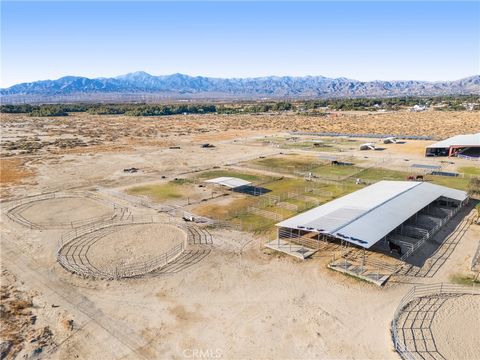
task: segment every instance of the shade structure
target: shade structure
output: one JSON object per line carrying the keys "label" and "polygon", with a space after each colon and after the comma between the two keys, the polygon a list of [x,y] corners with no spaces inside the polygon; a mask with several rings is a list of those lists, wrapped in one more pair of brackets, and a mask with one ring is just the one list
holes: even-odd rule
{"label": "shade structure", "polygon": [[452,137],[427,146],[427,149],[440,148],[448,148],[453,146],[462,147],[476,147],[480,146],[480,132],[475,134],[458,135]]}
{"label": "shade structure", "polygon": [[365,248],[369,248],[379,241],[415,214],[436,200],[442,198],[454,200],[460,203],[465,201],[468,197],[466,192],[425,182],[403,181],[381,181],[374,184],[276,224],[279,228],[287,228],[324,234],[332,236]]}
{"label": "shade structure", "polygon": [[231,177],[219,177],[217,178],[211,179],[205,181],[209,183],[214,183],[220,185],[230,188],[237,188],[243,186],[245,186],[251,184],[251,182],[239,178]]}

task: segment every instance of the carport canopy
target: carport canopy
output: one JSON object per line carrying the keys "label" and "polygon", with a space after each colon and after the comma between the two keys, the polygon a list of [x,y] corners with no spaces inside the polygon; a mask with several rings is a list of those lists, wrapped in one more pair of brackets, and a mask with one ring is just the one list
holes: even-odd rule
{"label": "carport canopy", "polygon": [[220,177],[208,180],[204,182],[213,183],[223,186],[233,189],[233,188],[237,188],[243,186],[249,185],[252,183],[250,182],[239,178],[233,177]]}

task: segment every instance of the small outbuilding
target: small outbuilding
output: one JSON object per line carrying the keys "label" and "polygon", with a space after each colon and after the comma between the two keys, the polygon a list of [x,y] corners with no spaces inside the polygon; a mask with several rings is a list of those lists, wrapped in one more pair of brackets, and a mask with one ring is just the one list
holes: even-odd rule
{"label": "small outbuilding", "polygon": [[397,143],[397,138],[395,137],[388,137],[384,139],[383,138],[383,143],[386,144],[393,144]]}
{"label": "small outbuilding", "polygon": [[230,189],[234,189],[240,187],[247,186],[251,184],[251,182],[239,178],[231,177],[220,177],[208,180],[204,182],[211,183],[212,183],[230,188]]}
{"label": "small outbuilding", "polygon": [[375,144],[373,143],[367,143],[360,145],[360,150],[375,150]]}

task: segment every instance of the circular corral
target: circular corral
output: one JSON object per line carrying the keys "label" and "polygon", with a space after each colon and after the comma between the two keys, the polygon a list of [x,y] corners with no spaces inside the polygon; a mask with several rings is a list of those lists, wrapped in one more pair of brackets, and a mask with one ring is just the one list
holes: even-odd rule
{"label": "circular corral", "polygon": [[437,351],[446,359],[464,360],[478,358],[480,354],[480,295],[464,295],[451,297],[446,300],[436,313],[431,324],[431,330],[437,346]]}
{"label": "circular corral", "polygon": [[70,232],[71,236],[67,235],[66,240],[59,248],[57,252],[57,259],[63,267],[72,272],[87,277],[111,279],[116,278],[134,277],[143,275],[164,266],[173,261],[185,250],[188,237],[187,232],[178,225],[170,223],[152,222],[125,222],[86,228]]}
{"label": "circular corral", "polygon": [[98,198],[88,193],[53,193],[27,198],[21,200],[8,210],[8,217],[16,222],[33,229],[59,229],[72,228],[86,224],[95,221],[105,221],[125,215],[126,209]]}
{"label": "circular corral", "polygon": [[108,269],[117,266],[129,265],[144,261],[148,261],[168,252],[172,248],[180,244],[185,242],[187,234],[179,228],[166,224],[152,223],[154,224],[145,224],[117,227],[115,232],[107,234],[91,245],[85,255],[92,266],[98,269]]}
{"label": "circular corral", "polygon": [[414,293],[397,311],[392,329],[396,349],[404,359],[431,359],[456,360],[476,358],[480,352],[480,342],[478,342],[478,324],[480,324],[480,292],[472,289],[456,287],[453,291],[445,291],[441,288],[427,289],[430,294],[422,294],[418,296]]}

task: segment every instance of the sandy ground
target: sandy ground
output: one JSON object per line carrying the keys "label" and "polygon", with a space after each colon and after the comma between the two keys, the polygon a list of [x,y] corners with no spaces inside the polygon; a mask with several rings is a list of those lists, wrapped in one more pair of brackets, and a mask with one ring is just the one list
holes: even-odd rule
{"label": "sandy ground", "polygon": [[479,340],[480,334],[480,296],[470,295],[464,295],[460,296],[454,296],[446,300],[435,314],[432,322],[431,329],[439,352],[447,359],[469,360],[478,358],[480,351],[480,344]]}
{"label": "sandy ground", "polygon": [[[341,359],[399,359],[391,341],[390,322],[399,301],[414,284],[448,282],[456,274],[469,275],[468,265],[479,238],[480,225],[462,227],[461,219],[443,235],[447,242],[439,238],[437,249],[454,242],[447,252],[437,252],[441,260],[436,271],[420,270],[421,275],[396,277],[383,289],[326,269],[332,254],[325,252],[308,261],[300,261],[264,249],[265,238],[231,230],[214,230],[214,243],[207,254],[196,261],[187,258],[182,266],[170,273],[120,281],[86,280],[67,272],[56,262],[55,252],[62,230],[30,230],[8,220],[2,210],[1,225],[1,266],[19,280],[14,286],[27,292],[34,291],[39,302],[62,313],[63,318],[75,320],[73,333],[57,328],[58,318],[40,313],[38,320],[52,328],[52,341],[58,345],[46,349],[40,357],[59,359],[169,359],[209,358],[224,359],[285,359],[308,358]],[[197,117],[158,119],[78,116],[65,119],[42,119],[33,124],[31,119],[12,117],[1,124],[10,128],[10,139],[23,135],[52,137],[81,135],[85,142],[100,138],[101,144],[62,149],[51,144],[34,153],[12,155],[11,159],[20,159],[28,174],[4,185],[12,199],[37,193],[72,189],[91,190],[100,185],[119,190],[139,184],[158,181],[162,175],[169,180],[191,172],[278,153],[284,150],[267,146],[250,145],[249,131],[258,137],[263,129],[279,131],[292,128],[337,129],[343,132],[370,131],[374,125],[382,132],[400,131],[423,132],[436,126],[435,134],[463,132],[478,126],[478,119],[469,113],[439,114],[438,120],[451,125],[443,128],[423,114],[403,114],[394,115],[347,115],[325,120],[283,116],[276,120],[266,116],[232,117]],[[404,166],[405,160],[436,162],[425,158],[421,150],[424,143],[409,142],[376,152],[352,151],[344,155],[373,164],[381,160],[393,168]],[[104,238],[116,246],[106,249],[105,241],[98,244],[106,251],[110,261],[117,261],[116,254],[136,253],[145,246],[159,251],[158,243],[150,244],[133,240],[144,237],[126,232]],[[74,216],[75,200],[71,203],[45,206],[32,213],[31,217]],[[135,206],[123,200],[114,198],[122,205],[131,207],[133,215],[156,215],[154,210]],[[215,149],[200,149],[201,142],[215,142]],[[104,205],[95,204],[88,213],[102,213]],[[240,129],[242,133],[221,135],[228,127]],[[139,167],[141,171],[135,174],[123,173],[126,167]],[[463,160],[455,159],[452,167],[470,165]],[[180,150],[168,149],[170,143],[182,146]],[[203,247],[191,249],[193,256]],[[300,154],[309,153],[302,150],[290,150]],[[152,230],[154,236],[163,229]],[[408,117],[406,124],[399,120]],[[412,126],[420,121],[421,127]],[[234,141],[239,134],[241,141]]]}
{"label": "sandy ground", "polygon": [[34,224],[50,224],[53,226],[72,222],[73,221],[80,221],[98,217],[112,215],[113,217],[114,212],[113,208],[90,199],[84,198],[71,197],[67,198],[49,199],[34,202],[19,214]]}
{"label": "sandy ground", "polygon": [[119,265],[135,264],[142,261],[146,261],[158,257],[182,242],[186,241],[186,233],[182,230],[174,226],[162,224],[145,224],[140,225],[132,225],[119,227],[117,230],[101,238],[90,247],[86,255],[91,262],[93,266],[99,269],[110,268]]}
{"label": "sandy ground", "polygon": [[[3,232],[2,265],[18,273],[25,285],[47,295],[39,297],[48,303],[58,305],[70,317],[75,319],[80,329],[50,353],[49,358],[72,358],[89,359],[101,357],[108,358],[188,358],[191,351],[219,352],[224,359],[239,358],[332,358],[339,359],[368,358],[397,359],[390,340],[389,324],[398,302],[413,283],[424,282],[437,282],[457,271],[457,262],[467,263],[465,247],[472,237],[462,237],[460,244],[442,266],[443,273],[429,278],[406,278],[383,289],[344,276],[326,269],[329,256],[325,254],[310,261],[302,262],[267,251],[262,245],[263,240],[241,232],[220,230],[213,233],[215,241],[213,252],[199,263],[174,275],[114,282],[83,280],[67,273],[55,263],[55,258],[38,256],[51,249],[46,246],[32,253],[20,250],[12,241],[12,234]],[[57,236],[52,231],[35,232],[45,242],[53,242]],[[6,229],[12,229],[13,224],[6,223]],[[353,335],[356,342],[348,341]],[[475,225],[476,235],[480,228]]]}
{"label": "sandy ground", "polygon": [[68,337],[74,331],[75,323],[64,310],[53,307],[43,301],[37,291],[27,289],[17,277],[7,270],[2,269],[1,297],[2,303],[0,309],[2,324],[0,331],[0,350],[3,359],[28,358],[32,353],[39,357],[46,353],[53,351],[57,345],[56,341],[62,337],[53,335],[61,333]]}

